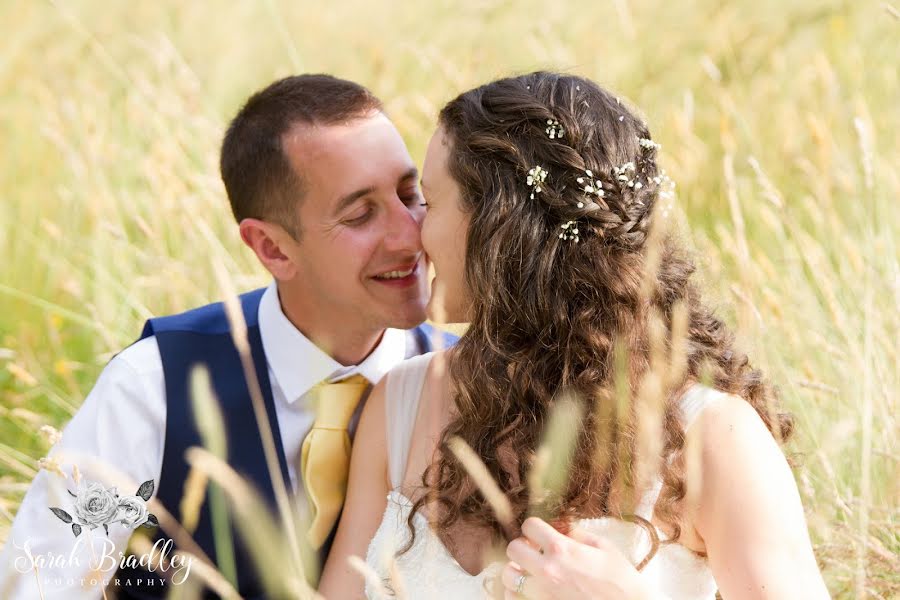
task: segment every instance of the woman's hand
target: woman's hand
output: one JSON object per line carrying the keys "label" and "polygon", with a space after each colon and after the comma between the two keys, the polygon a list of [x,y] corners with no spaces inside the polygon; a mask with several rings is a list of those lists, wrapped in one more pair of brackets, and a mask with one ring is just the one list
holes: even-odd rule
{"label": "woman's hand", "polygon": [[641,599],[655,597],[640,578],[637,570],[623,554],[609,541],[579,529],[573,530],[568,536],[559,532],[543,520],[533,517],[523,523],[521,536],[507,546],[507,555],[510,560],[503,569],[502,580],[507,600],[520,598],[562,600],[591,598],[596,600],[613,599]]}

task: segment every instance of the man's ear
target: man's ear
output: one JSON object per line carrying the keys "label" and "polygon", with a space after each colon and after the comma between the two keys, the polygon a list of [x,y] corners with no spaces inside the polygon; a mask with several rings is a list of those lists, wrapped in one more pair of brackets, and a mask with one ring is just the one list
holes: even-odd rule
{"label": "man's ear", "polygon": [[289,280],[295,277],[297,269],[295,264],[284,251],[290,245],[297,245],[296,241],[279,225],[252,218],[245,218],[239,224],[240,237],[246,245],[253,250],[261,264],[278,280]]}

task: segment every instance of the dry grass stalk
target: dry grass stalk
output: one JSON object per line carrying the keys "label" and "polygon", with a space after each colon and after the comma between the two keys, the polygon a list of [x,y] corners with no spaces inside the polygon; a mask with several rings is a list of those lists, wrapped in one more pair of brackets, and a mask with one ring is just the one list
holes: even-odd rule
{"label": "dry grass stalk", "polygon": [[507,531],[515,531],[511,505],[479,457],[465,441],[457,437],[452,437],[448,442],[449,449],[464,467],[495,512],[498,520]]}

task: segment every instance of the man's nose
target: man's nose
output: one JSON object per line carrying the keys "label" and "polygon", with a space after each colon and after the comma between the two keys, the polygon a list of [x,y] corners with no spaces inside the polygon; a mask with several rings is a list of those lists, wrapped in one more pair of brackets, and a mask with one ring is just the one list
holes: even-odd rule
{"label": "man's nose", "polygon": [[386,249],[390,251],[418,253],[422,250],[421,241],[421,210],[418,205],[409,206],[398,197],[391,202],[388,212],[388,225],[384,242]]}

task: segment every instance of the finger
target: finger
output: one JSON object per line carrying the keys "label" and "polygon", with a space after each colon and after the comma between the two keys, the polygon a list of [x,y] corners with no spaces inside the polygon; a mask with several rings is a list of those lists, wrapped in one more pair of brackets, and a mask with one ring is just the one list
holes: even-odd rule
{"label": "finger", "polygon": [[540,551],[540,547],[537,542],[534,541],[526,537],[522,536],[519,538],[531,546],[536,550]]}
{"label": "finger", "polygon": [[566,542],[567,538],[551,526],[545,521],[536,517],[531,517],[526,519],[522,526],[522,534],[541,548],[545,550]]}
{"label": "finger", "polygon": [[[533,597],[528,594],[537,592],[532,589],[534,582],[531,575],[526,573],[514,562],[508,562],[502,571],[501,578],[504,588],[504,598],[511,598],[515,600],[520,600]],[[520,578],[524,575],[526,576],[519,589]]]}
{"label": "finger", "polygon": [[535,542],[521,535],[518,539],[523,542],[527,544],[536,550],[540,551],[540,546]]}
{"label": "finger", "polygon": [[522,538],[517,538],[508,544],[507,549],[507,555],[509,559],[518,563],[521,569],[528,573],[535,573],[540,572],[543,556],[526,540]]}
{"label": "finger", "polygon": [[512,562],[507,562],[501,573],[501,580],[504,587],[505,588],[510,591],[515,591],[518,584],[518,577],[523,574],[523,571]]}
{"label": "finger", "polygon": [[582,543],[597,548],[602,548],[604,542],[601,537],[580,527],[576,527],[569,532],[568,537],[577,542]]}

